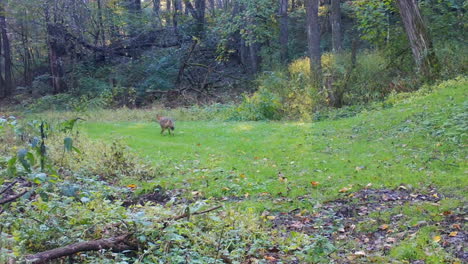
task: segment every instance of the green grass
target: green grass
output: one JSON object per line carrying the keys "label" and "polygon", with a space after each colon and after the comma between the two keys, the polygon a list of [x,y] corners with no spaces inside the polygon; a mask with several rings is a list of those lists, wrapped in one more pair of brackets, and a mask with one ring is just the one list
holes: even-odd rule
{"label": "green grass", "polygon": [[[364,112],[351,118],[310,123],[284,122],[232,122],[184,121],[176,122],[176,136],[161,136],[159,126],[154,122],[97,122],[89,121],[80,125],[91,138],[109,141],[120,138],[133,150],[158,168],[161,176],[149,182],[135,183],[145,188],[159,184],[168,188],[183,188],[192,191],[200,191],[206,197],[248,197],[246,203],[262,207],[274,202],[273,197],[310,195],[314,200],[321,201],[341,195],[338,191],[344,187],[360,188],[370,183],[376,188],[397,186],[403,184],[418,188],[434,184],[444,192],[466,198],[468,182],[466,160],[466,135],[468,102],[466,98],[468,84],[466,78],[442,83],[431,92],[424,90],[416,94],[403,95],[390,99],[392,106],[386,109]],[[314,188],[310,181],[319,181],[319,186]],[[278,180],[280,172],[288,181]],[[261,196],[263,203],[256,201]]]}

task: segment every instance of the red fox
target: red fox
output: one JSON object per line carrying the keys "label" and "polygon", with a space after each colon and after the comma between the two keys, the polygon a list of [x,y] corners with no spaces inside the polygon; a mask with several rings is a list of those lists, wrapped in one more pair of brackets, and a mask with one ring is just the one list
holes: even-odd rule
{"label": "red fox", "polygon": [[161,127],[161,135],[167,129],[170,136],[171,134],[171,130],[174,131],[175,127],[175,123],[171,118],[162,116],[158,114],[157,114],[156,118]]}

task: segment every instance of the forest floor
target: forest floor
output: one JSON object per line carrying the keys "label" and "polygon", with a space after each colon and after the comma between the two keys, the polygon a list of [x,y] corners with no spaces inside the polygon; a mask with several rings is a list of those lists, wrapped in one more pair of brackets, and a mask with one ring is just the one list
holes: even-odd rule
{"label": "forest floor", "polygon": [[[271,226],[294,235],[304,233],[326,237],[336,249],[325,255],[339,263],[357,263],[398,261],[416,263],[460,263],[468,261],[468,237],[466,228],[468,183],[467,149],[468,107],[466,81],[445,84],[434,91],[395,97],[385,109],[363,112],[355,117],[311,123],[289,122],[242,122],[176,121],[175,136],[160,135],[159,125],[154,122],[106,122],[90,120],[81,124],[79,129],[91,138],[109,142],[120,141],[156,168],[160,176],[146,181],[136,181],[132,178],[124,179],[122,184],[136,186],[143,194],[159,185],[169,190],[182,190],[186,199],[211,199],[224,202],[236,210],[253,210],[270,222]],[[272,247],[265,252],[265,259],[272,263],[296,263],[292,253]]]}

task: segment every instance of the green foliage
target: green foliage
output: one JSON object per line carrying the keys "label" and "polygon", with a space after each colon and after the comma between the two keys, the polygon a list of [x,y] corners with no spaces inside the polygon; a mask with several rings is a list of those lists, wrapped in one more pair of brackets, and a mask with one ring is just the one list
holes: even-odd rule
{"label": "green foliage", "polygon": [[280,98],[274,94],[265,89],[261,88],[251,96],[244,95],[243,101],[235,110],[231,118],[233,120],[249,120],[253,121],[268,120],[279,120],[281,117],[281,105]]}
{"label": "green foliage", "polygon": [[33,95],[40,96],[51,94],[53,90],[52,86],[50,84],[51,76],[48,74],[44,74],[46,75],[41,75],[36,77],[33,82],[31,86],[32,92]]}
{"label": "green foliage", "polygon": [[396,11],[392,4],[394,0],[387,0],[383,1],[379,0],[360,0],[358,1],[354,1],[350,4],[354,10],[355,15],[358,23],[358,28],[362,34],[361,37],[375,45],[382,46],[387,41],[389,41],[388,36],[393,27],[390,23],[390,19],[391,13],[397,12]]}
{"label": "green foliage", "polygon": [[[131,117],[127,109],[118,111],[133,121],[139,115],[145,123],[88,121],[82,124],[76,118],[57,123],[50,121],[50,127],[44,130],[47,137],[47,154],[50,164],[61,169],[56,174],[49,171],[41,172],[31,165],[31,173],[24,173],[29,194],[2,208],[0,227],[0,261],[23,260],[21,256],[82,241],[111,237],[130,232],[138,242],[140,248],[131,254],[106,251],[82,253],[71,258],[82,263],[153,263],[157,262],[222,263],[228,259],[233,263],[242,263],[247,259],[261,263],[269,260],[264,257],[273,252],[281,262],[328,263],[341,256],[334,256],[334,252],[343,249],[328,238],[328,233],[313,236],[306,232],[295,232],[276,227],[284,215],[273,211],[300,208],[318,209],[321,202],[341,196],[338,189],[351,185],[360,188],[370,183],[377,187],[414,186],[436,186],[453,199],[398,207],[394,211],[371,214],[373,219],[389,221],[392,214],[403,214],[408,226],[423,220],[437,221],[444,218],[443,212],[463,205],[464,191],[458,187],[466,185],[465,172],[467,112],[466,100],[463,96],[467,82],[466,78],[461,77],[435,86],[426,86],[414,93],[394,93],[383,103],[373,108],[348,110],[353,117],[313,123],[246,122],[178,122],[176,137],[161,137],[156,123],[147,123],[149,117],[140,112]],[[441,245],[432,240],[441,231],[439,227],[429,225],[395,245],[385,257],[386,262],[423,260],[429,263],[449,262],[454,260]],[[33,164],[37,158],[22,150],[24,143],[18,138],[7,142],[1,137],[0,151],[6,143],[15,147],[17,162]],[[141,194],[158,194],[163,189],[174,194],[165,205],[145,200],[134,206],[127,205]],[[38,121],[31,125],[17,124],[4,126],[5,136],[10,130],[37,136]],[[224,200],[228,200],[223,209],[200,215],[194,215]],[[5,182],[6,159],[0,157],[0,184]],[[292,75],[303,71],[300,63],[290,70]],[[173,217],[189,212],[190,216],[175,221]],[[77,146],[81,152],[65,152],[71,146]],[[124,138],[129,147],[114,141]],[[315,187],[311,186],[310,181],[321,182]],[[278,179],[279,173],[288,181]],[[372,223],[369,232],[378,225]]]}
{"label": "green foliage", "polygon": [[[424,227],[414,237],[407,239],[391,250],[390,255],[398,260],[406,261],[410,261],[421,260],[431,264],[444,263],[450,262],[450,257],[443,250],[439,244],[433,241],[433,239],[436,229],[434,226],[430,226]],[[427,252],[431,252],[431,254],[427,254]]]}
{"label": "green foliage", "polygon": [[[357,184],[364,186],[370,182],[375,185],[394,186],[402,182],[415,185],[430,183],[443,186],[446,191],[464,182],[462,160],[466,151],[461,144],[466,140],[464,114],[465,110],[463,93],[467,82],[462,78],[432,87],[432,92],[424,88],[419,92],[406,94],[406,98],[394,99],[377,104],[372,107],[353,107],[331,111],[318,122],[305,123],[192,121],[176,120],[176,136],[172,139],[161,137],[156,123],[147,123],[146,119],[136,122],[129,121],[111,122],[95,121],[86,123],[86,130],[89,135],[101,139],[108,139],[113,132],[114,137],[125,137],[126,143],[144,157],[148,157],[162,175],[175,174],[170,179],[158,178],[158,184],[169,189],[186,184],[208,196],[224,197],[231,195],[242,196],[248,193],[252,195],[264,192],[285,194],[288,186],[293,190],[291,195],[295,197],[309,193],[310,180],[323,182],[317,194],[319,200],[324,196],[337,194],[340,185]],[[276,176],[281,171],[289,180],[287,186],[278,181]],[[356,166],[366,166],[367,169],[357,172]],[[434,158],[434,150],[441,154]],[[327,120],[328,117],[341,120]],[[391,148],[395,151],[382,151]],[[193,157],[193,151],[199,156]],[[440,105],[448,106],[440,109]],[[244,174],[245,179],[239,175]]]}
{"label": "green foliage", "polygon": [[463,0],[451,0],[447,1],[443,0],[432,0],[428,1],[421,1],[420,6],[423,17],[429,22],[428,25],[431,35],[436,42],[448,43],[452,41],[462,42],[466,41],[466,32],[468,26],[466,22],[465,13],[468,7],[468,3]]}
{"label": "green foliage", "polygon": [[[223,60],[228,58],[231,53],[235,52],[234,47],[231,47],[232,43],[232,36],[238,34],[245,41],[248,46],[257,43],[269,43],[269,46],[274,46],[272,41],[278,34],[278,23],[276,17],[276,8],[270,8],[277,6],[277,2],[272,0],[260,0],[256,1],[242,0],[236,3],[237,13],[233,16],[230,10],[223,11],[221,15],[217,16],[214,25],[213,31],[219,34],[219,41],[217,45],[218,53],[219,54],[218,59]],[[271,51],[264,50],[264,55],[270,55],[271,55]],[[265,56],[268,60],[270,56]]]}

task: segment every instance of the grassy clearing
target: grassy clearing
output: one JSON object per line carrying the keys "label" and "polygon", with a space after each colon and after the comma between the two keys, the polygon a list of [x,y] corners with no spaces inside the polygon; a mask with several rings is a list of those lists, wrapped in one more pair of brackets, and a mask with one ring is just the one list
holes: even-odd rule
{"label": "grassy clearing", "polygon": [[[267,199],[259,204],[258,197],[296,197],[308,194],[313,196],[315,202],[333,198],[346,188],[358,189],[369,184],[376,188],[397,186],[403,184],[421,189],[430,185],[435,185],[447,194],[467,197],[466,139],[467,83],[465,78],[440,84],[433,93],[425,90],[415,95],[403,95],[387,100],[392,105],[387,109],[364,112],[352,118],[314,123],[182,121],[176,123],[176,137],[161,136],[156,122],[97,122],[89,121],[80,126],[92,138],[109,141],[120,139],[139,155],[145,158],[159,170],[161,176],[147,182],[136,183],[145,190],[159,184],[168,188],[184,188],[206,197],[243,197],[244,205],[262,210],[273,207],[274,200]],[[312,181],[320,182],[315,188]],[[128,184],[135,182],[128,178]]]}

